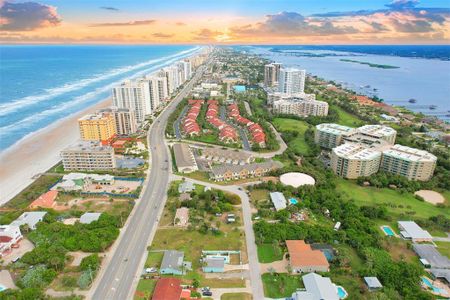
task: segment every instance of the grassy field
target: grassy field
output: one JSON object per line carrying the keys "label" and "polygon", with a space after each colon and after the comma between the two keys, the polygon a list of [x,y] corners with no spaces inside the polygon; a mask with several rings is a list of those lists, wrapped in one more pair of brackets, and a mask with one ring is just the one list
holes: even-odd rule
{"label": "grassy field", "polygon": [[358,205],[373,205],[377,206],[381,205],[385,205],[395,221],[401,218],[428,218],[439,214],[448,215],[450,214],[450,208],[446,207],[444,208],[438,207],[426,202],[422,201],[416,199],[413,194],[407,193],[402,194],[395,190],[385,188],[381,189],[370,187],[363,187],[358,185],[352,181],[341,179],[337,185],[337,190],[344,193]]}
{"label": "grassy field", "polygon": [[268,244],[262,244],[257,246],[258,259],[260,263],[270,263],[275,261],[282,260],[283,256],[283,250],[278,245]]}
{"label": "grassy field", "polygon": [[307,123],[303,121],[292,119],[280,118],[276,118],[273,120],[273,124],[278,131],[295,131],[299,133],[298,137],[288,143],[288,147],[292,149],[295,153],[307,155],[309,151],[309,148],[304,138],[304,134],[308,127]]}
{"label": "grassy field", "polygon": [[437,246],[437,250],[443,255],[450,257],[450,242],[442,242],[436,241],[435,243]]}
{"label": "grassy field", "polygon": [[332,108],[337,111],[339,118],[338,124],[347,126],[352,127],[357,127],[363,125],[363,123],[358,117],[347,112],[338,106],[334,105],[331,105]]}
{"label": "grassy field", "polygon": [[221,300],[251,300],[253,299],[252,295],[251,295],[247,293],[226,293],[221,296]]}
{"label": "grassy field", "polygon": [[256,203],[260,201],[269,201],[269,191],[264,189],[254,189],[251,191],[250,198],[252,202],[252,203]]}
{"label": "grassy field", "polygon": [[290,297],[298,288],[302,288],[303,284],[300,276],[296,276],[285,273],[274,274],[272,275],[269,273],[264,273],[262,277],[264,288],[264,293],[266,297],[275,298]]}

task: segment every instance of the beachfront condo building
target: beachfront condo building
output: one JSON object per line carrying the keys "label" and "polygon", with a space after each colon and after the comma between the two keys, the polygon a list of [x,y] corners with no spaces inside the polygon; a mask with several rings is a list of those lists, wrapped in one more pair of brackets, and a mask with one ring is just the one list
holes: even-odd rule
{"label": "beachfront condo building", "polygon": [[335,148],[334,147],[331,153],[331,168],[333,169],[334,173],[342,177],[350,179],[355,179],[359,177],[364,177],[369,176],[378,172],[382,155],[381,152],[375,149],[371,149],[364,145],[353,143],[345,143]]}
{"label": "beachfront condo building", "polygon": [[294,68],[281,68],[279,74],[278,82],[278,86],[279,92],[289,94],[298,94],[304,93],[305,81],[306,75],[306,71]]}
{"label": "beachfront condo building", "polygon": [[165,100],[167,100],[169,95],[167,87],[167,81],[166,77],[160,76],[150,75],[143,78],[137,80],[141,85],[143,89],[144,100],[145,102],[145,106],[149,108],[151,112],[147,114],[153,113],[156,110],[163,104]]}
{"label": "beachfront condo building", "polygon": [[102,141],[109,142],[113,139],[116,134],[116,128],[115,124],[114,115],[108,112],[99,113],[86,115],[79,119],[78,120],[79,130],[81,139],[87,141]]}
{"label": "beachfront condo building", "polygon": [[272,63],[270,64],[266,64],[264,68],[264,86],[269,87],[273,87],[277,85],[278,84],[279,74],[282,65],[279,63]]}
{"label": "beachfront condo building", "polygon": [[110,108],[101,109],[97,112],[104,113],[111,113],[114,117],[115,127],[117,135],[130,135],[136,133],[138,128],[134,111],[133,109],[125,108],[110,107]]}
{"label": "beachfront condo building", "polygon": [[398,175],[404,176],[411,180],[424,181],[428,181],[433,175],[437,161],[437,157],[427,151],[415,149],[397,144],[387,150],[383,151],[383,155],[381,163],[380,169],[386,172]]}
{"label": "beachfront condo building", "polygon": [[144,94],[143,89],[139,83],[135,81],[127,80],[120,85],[113,88],[112,93],[113,106],[117,107],[121,109],[132,109],[135,113],[136,123],[141,124],[144,120],[146,113],[151,113],[151,107],[149,108],[145,107]]}
{"label": "beachfront condo building", "polygon": [[169,94],[167,88],[167,79],[164,77],[154,75],[151,75],[133,80],[128,80],[124,82],[119,86],[113,88],[113,105],[119,108],[132,109],[135,113],[136,122],[140,124],[145,120],[145,116],[151,114],[168,98]]}
{"label": "beachfront condo building", "polygon": [[312,116],[328,116],[328,103],[321,101],[311,100],[307,100],[296,98],[292,98],[289,100],[283,100],[274,102],[272,109],[274,114],[287,114],[299,116],[303,117]]}
{"label": "beachfront condo building", "polygon": [[171,94],[181,85],[181,82],[178,67],[174,66],[171,66],[164,68],[159,72],[160,74],[158,75],[166,77],[168,93]]}
{"label": "beachfront condo building", "polygon": [[80,141],[70,146],[61,151],[62,162],[65,170],[68,171],[72,171],[81,170],[86,171],[109,170],[116,168],[116,162],[113,148],[109,146],[104,146],[97,142],[89,141]]}
{"label": "beachfront condo building", "polygon": [[341,125],[330,123],[324,123],[316,126],[315,139],[315,143],[324,148],[328,149],[332,149],[340,145],[343,141],[343,137],[352,135],[357,131],[353,128]]}

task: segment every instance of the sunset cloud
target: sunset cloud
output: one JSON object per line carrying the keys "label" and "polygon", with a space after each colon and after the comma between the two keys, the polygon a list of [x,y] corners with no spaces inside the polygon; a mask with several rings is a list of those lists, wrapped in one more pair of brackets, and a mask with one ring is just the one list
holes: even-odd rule
{"label": "sunset cloud", "polygon": [[15,3],[7,2],[0,3],[0,29],[4,31],[30,31],[41,28],[47,27],[58,26],[61,22],[60,18],[55,7],[49,6],[34,2]]}
{"label": "sunset cloud", "polygon": [[352,33],[356,33],[359,31],[355,28],[350,26],[336,26],[330,21],[326,19],[313,19],[307,18],[296,12],[283,12],[273,15],[267,15],[264,21],[253,24],[248,24],[243,26],[230,28],[232,35],[238,36],[249,36],[256,35],[269,36],[273,35],[278,36],[305,36],[328,35],[336,35]]}
{"label": "sunset cloud", "polygon": [[159,33],[153,33],[152,36],[158,38],[170,38],[174,36],[174,34],[170,34],[158,32]]}
{"label": "sunset cloud", "polygon": [[110,23],[97,23],[89,25],[91,27],[111,27],[130,26],[137,26],[154,24],[157,21],[155,20],[143,20],[139,21],[122,22]]}
{"label": "sunset cloud", "polygon": [[[69,5],[64,1],[57,2],[59,8],[36,2],[19,2],[11,0],[4,2],[0,1],[0,41],[8,43],[50,42],[61,43],[137,43],[254,44],[327,44],[362,43],[450,43],[450,9],[447,4],[442,7],[422,7],[418,0],[386,0],[386,4],[374,9],[357,10],[362,6],[346,2],[342,4],[342,11],[318,12],[323,10],[315,3],[308,4],[308,10],[317,12],[309,14],[291,8],[296,6],[291,4],[289,11],[283,10],[286,1],[274,1],[264,5],[264,10],[245,5],[247,10],[230,11],[218,9],[216,2],[204,3],[200,11],[195,4],[185,6],[182,10],[172,12],[173,7],[166,2],[155,8],[144,3],[137,10],[135,6],[123,10],[103,2],[94,0],[89,2],[94,9],[83,11],[84,6],[76,1]],[[78,10],[68,13],[76,4]],[[264,15],[265,10],[273,12]],[[294,5],[296,0],[290,0]],[[298,8],[304,8],[299,3]],[[230,9],[233,4],[230,0]]]}

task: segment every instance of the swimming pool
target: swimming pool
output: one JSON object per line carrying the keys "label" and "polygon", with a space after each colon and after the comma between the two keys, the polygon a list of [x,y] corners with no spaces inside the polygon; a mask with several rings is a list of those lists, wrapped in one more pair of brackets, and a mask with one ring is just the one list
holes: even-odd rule
{"label": "swimming pool", "polygon": [[294,205],[298,203],[298,200],[294,198],[290,198],[289,201],[290,204]]}
{"label": "swimming pool", "polygon": [[0,286],[0,292],[6,290],[7,288],[5,286],[1,285]]}
{"label": "swimming pool", "polygon": [[433,285],[431,281],[426,277],[421,277],[422,281],[428,288],[432,289],[434,293],[443,295],[447,295],[447,291],[445,289],[441,289]]}
{"label": "swimming pool", "polygon": [[395,236],[395,234],[392,229],[388,226],[382,226],[382,229],[387,236]]}
{"label": "swimming pool", "polygon": [[337,286],[337,293],[340,299],[344,299],[347,298],[348,294],[345,289],[341,286]]}

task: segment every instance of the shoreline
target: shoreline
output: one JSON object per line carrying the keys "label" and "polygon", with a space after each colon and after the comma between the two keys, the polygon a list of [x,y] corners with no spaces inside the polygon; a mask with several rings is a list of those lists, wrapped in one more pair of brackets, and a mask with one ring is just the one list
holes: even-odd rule
{"label": "shoreline", "polygon": [[3,205],[13,198],[35,180],[34,175],[45,172],[50,168],[61,160],[59,155],[61,150],[66,147],[75,142],[79,137],[77,120],[84,115],[111,105],[111,98],[107,98],[81,111],[76,112],[41,129],[28,135],[0,153],[0,163],[2,167],[0,170],[0,205]]}

